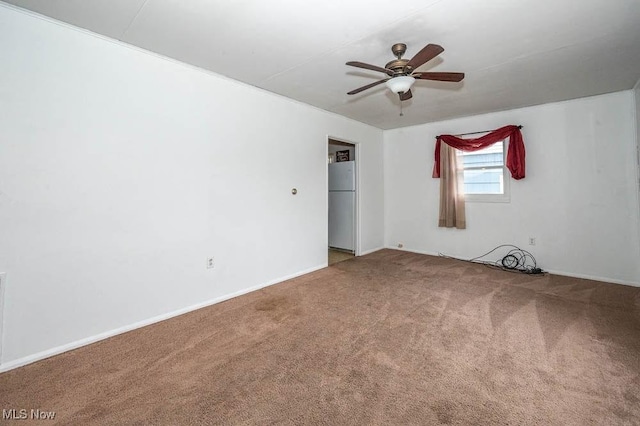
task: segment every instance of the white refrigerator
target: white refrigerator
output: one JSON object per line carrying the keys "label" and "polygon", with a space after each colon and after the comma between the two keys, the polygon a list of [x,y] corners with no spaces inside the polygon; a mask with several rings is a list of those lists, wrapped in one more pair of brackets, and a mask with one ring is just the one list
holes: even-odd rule
{"label": "white refrigerator", "polygon": [[328,237],[329,247],[355,252],[355,224],[356,216],[355,212],[356,202],[355,161],[340,162],[332,163],[328,164],[329,206],[328,225],[329,233]]}

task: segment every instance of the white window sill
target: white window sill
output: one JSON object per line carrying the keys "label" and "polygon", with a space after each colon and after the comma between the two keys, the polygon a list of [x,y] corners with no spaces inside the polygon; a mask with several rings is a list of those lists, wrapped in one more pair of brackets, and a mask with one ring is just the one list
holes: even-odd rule
{"label": "white window sill", "polygon": [[510,196],[502,194],[466,194],[465,197],[465,202],[471,202],[478,203],[476,202],[484,203],[482,202],[491,203],[510,203]]}

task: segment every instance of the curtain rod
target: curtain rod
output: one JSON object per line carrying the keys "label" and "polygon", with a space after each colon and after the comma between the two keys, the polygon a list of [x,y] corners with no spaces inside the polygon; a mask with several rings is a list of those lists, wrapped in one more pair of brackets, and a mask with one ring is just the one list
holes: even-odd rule
{"label": "curtain rod", "polygon": [[[467,133],[452,135],[457,137],[464,136],[478,134],[485,133],[489,133],[494,131],[498,129],[495,129],[491,130],[472,132]],[[521,125],[516,126],[520,129],[521,129],[524,127]],[[439,135],[438,137],[440,137]]]}

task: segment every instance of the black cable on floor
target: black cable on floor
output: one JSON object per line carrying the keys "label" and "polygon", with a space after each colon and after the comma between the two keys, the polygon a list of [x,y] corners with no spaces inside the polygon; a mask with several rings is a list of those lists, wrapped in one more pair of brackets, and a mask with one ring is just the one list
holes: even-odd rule
{"label": "black cable on floor", "polygon": [[[543,270],[537,267],[537,263],[535,257],[529,252],[511,244],[502,244],[482,255],[469,259],[463,259],[445,255],[441,253],[437,253],[442,257],[474,263],[482,264],[486,266],[506,271],[536,275],[545,274]],[[499,259],[493,261],[481,260],[485,257],[499,249],[505,247],[511,248],[506,255]]]}

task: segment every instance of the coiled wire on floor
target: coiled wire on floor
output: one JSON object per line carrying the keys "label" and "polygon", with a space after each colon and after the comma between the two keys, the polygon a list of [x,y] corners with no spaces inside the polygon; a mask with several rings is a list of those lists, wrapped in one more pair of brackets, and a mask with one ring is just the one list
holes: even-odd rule
{"label": "coiled wire on floor", "polygon": [[[442,257],[485,265],[489,267],[496,268],[504,271],[531,274],[542,274],[546,273],[542,269],[538,268],[535,257],[528,251],[511,244],[502,244],[482,255],[469,259],[463,259],[438,253]],[[506,255],[496,260],[484,260],[482,259],[502,248],[510,248]]]}

